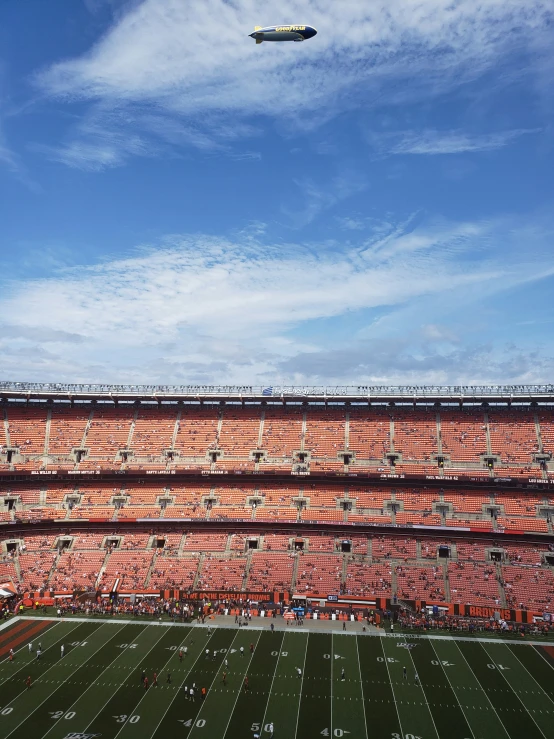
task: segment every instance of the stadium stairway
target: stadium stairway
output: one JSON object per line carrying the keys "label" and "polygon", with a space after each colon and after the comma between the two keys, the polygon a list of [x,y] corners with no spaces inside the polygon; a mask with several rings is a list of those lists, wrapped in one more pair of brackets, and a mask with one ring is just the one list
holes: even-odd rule
{"label": "stadium stairway", "polygon": [[297,587],[298,576],[299,562],[299,558],[297,555],[294,559],[292,576],[291,581],[291,590],[293,594]]}
{"label": "stadium stairway", "polygon": [[253,552],[255,550],[249,550],[246,560],[246,564],[242,581],[241,586],[241,591],[246,591],[247,587],[248,580],[252,564]]}
{"label": "stadium stairway", "polygon": [[51,426],[52,414],[52,410],[48,409],[47,413],[45,430],[44,447],[44,461],[47,462],[48,458],[48,453],[50,437]]}
{"label": "stadium stairway", "polygon": [[198,589],[198,584],[201,576],[202,570],[203,565],[206,557],[206,553],[200,553],[197,569],[193,583],[192,588],[194,590]]}
{"label": "stadium stairway", "polygon": [[108,564],[111,552],[107,549],[103,562],[99,571],[97,579],[94,587],[99,587]]}
{"label": "stadium stairway", "polygon": [[147,573],[144,580],[144,587],[146,588],[148,587],[154,571],[158,557],[157,549],[154,549],[152,559]]}
{"label": "stadium stairway", "polygon": [[442,566],[443,568],[443,572],[444,590],[446,602],[450,602],[451,596],[450,586],[450,582],[448,576],[448,570],[447,563],[443,562]]}
{"label": "stadium stairway", "polygon": [[58,551],[53,559],[52,564],[50,570],[46,579],[46,585],[50,585],[52,579],[56,571],[59,561],[61,557],[61,553],[62,552]]}
{"label": "stadium stairway", "polygon": [[505,590],[503,585],[504,581],[503,569],[500,563],[496,563],[495,566],[496,574],[500,595],[501,607],[506,608],[507,606],[507,602]]}

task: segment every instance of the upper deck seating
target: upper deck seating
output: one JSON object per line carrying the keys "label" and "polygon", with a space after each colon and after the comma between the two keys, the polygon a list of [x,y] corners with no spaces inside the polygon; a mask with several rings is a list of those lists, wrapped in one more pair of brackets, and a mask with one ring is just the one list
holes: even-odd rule
{"label": "upper deck seating", "polygon": [[266,450],[268,458],[292,459],[293,451],[301,449],[301,439],[303,415],[302,406],[288,406],[282,408],[269,406],[265,409],[262,442],[262,449]]}
{"label": "upper deck seating", "polygon": [[379,406],[368,407],[360,406],[352,406],[349,412],[349,448],[356,453],[356,460],[383,460],[386,453],[390,451],[390,413],[388,408]]}
{"label": "upper deck seating", "polygon": [[480,456],[487,453],[485,420],[483,411],[476,409],[453,409],[441,408],[440,413],[442,448],[443,454],[448,454],[453,462],[471,462],[476,464],[480,463]]}
{"label": "upper deck seating", "polygon": [[391,415],[394,421],[394,452],[402,454],[403,462],[410,460],[431,460],[433,454],[438,454],[437,437],[437,421],[435,408],[427,409],[394,409]]}
{"label": "upper deck seating", "polygon": [[227,456],[239,456],[248,460],[250,452],[258,448],[261,415],[259,406],[240,406],[226,405],[223,411],[220,436],[219,437],[219,447],[224,451],[225,457],[217,463],[219,467]]}

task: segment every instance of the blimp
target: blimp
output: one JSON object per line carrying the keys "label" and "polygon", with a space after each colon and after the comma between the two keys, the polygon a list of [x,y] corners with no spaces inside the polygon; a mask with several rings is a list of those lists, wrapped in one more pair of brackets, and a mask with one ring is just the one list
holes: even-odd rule
{"label": "blimp", "polygon": [[256,26],[253,33],[248,36],[256,40],[256,44],[260,44],[264,41],[288,41],[301,42],[307,39],[311,38],[317,34],[317,30],[311,26],[305,25],[277,25],[279,26],[261,27]]}

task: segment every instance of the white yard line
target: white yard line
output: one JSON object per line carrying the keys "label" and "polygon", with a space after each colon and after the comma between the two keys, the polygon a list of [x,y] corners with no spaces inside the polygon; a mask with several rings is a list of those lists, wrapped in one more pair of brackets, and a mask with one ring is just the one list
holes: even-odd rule
{"label": "white yard line", "polygon": [[[113,697],[113,694],[97,713],[94,717],[88,724],[84,732],[82,732],[86,734],[89,726],[91,726]],[[160,671],[160,675],[164,671],[174,655],[176,654],[174,650]],[[144,694],[133,709],[133,713],[137,707],[146,695],[146,690]],[[190,630],[183,641],[184,642],[189,637],[193,630]],[[123,725],[116,735],[117,736],[124,727],[127,722],[124,722]],[[123,682],[116,691],[116,692],[123,686]],[[157,645],[160,640],[151,648],[153,649]],[[165,634],[162,634],[161,639]]]}
{"label": "white yard line", "polygon": [[541,685],[527,668],[525,665],[517,656],[512,650],[509,650],[510,654],[512,654],[516,660],[523,668],[536,684],[541,692],[545,695],[548,700],[554,705],[554,701],[551,696],[547,693]]}
{"label": "white yard line", "polygon": [[508,737],[511,737],[510,733],[507,730],[499,714],[496,710],[487,692],[483,687],[476,675],[473,669],[463,653],[454,640],[453,640],[462,658],[465,662],[467,666],[470,670],[476,682],[481,688],[490,705],[498,720],[504,729],[505,732]]}
{"label": "white yard line", "polygon": [[[70,711],[79,701],[95,684],[107,670],[112,668],[116,662],[126,654],[128,647],[120,651],[120,653],[115,658],[97,677],[93,683],[92,683],[86,688],[66,711]],[[45,734],[43,734],[42,739],[44,739],[57,725],[61,720],[61,718],[55,721]],[[163,631],[154,645],[148,651],[144,658],[152,651],[165,634]],[[136,637],[138,638],[147,632],[149,625]],[[102,708],[111,700],[112,695]],[[93,720],[97,717],[95,716]],[[89,724],[93,722],[89,722]]]}
{"label": "white yard line", "polygon": [[277,659],[273,677],[272,680],[269,691],[265,709],[261,726],[263,731],[267,714],[267,710],[270,702],[272,690],[275,678],[281,657],[282,653],[282,649],[285,638],[286,631],[283,635],[279,649],[279,654]]}
{"label": "white yard line", "polygon": [[[52,669],[58,665],[60,660],[58,660],[52,664],[51,667],[46,670],[42,673],[41,677],[36,680],[39,681]],[[26,662],[24,666],[27,666],[33,662],[36,661],[36,655],[33,659]],[[55,645],[59,643],[59,641],[63,640],[61,638],[45,651],[45,653],[50,649],[54,648]],[[88,635],[87,639],[99,629],[101,625],[99,625],[97,629],[96,629]],[[1,684],[0,682],[0,688],[4,683],[8,680],[4,680]],[[13,699],[14,700],[16,700],[21,694],[21,693]],[[72,633],[73,629],[72,630],[68,633]],[[38,638],[37,641],[39,641]],[[79,647],[74,647],[77,648]],[[18,672],[20,671],[19,669]]]}
{"label": "white yard line", "polygon": [[330,736],[334,735],[333,734],[333,664],[334,660],[333,639],[333,635],[331,635],[331,652],[330,657],[331,665],[330,694]]}
{"label": "white yard line", "polygon": [[[174,697],[170,702],[153,732],[152,731],[151,738],[155,735],[158,729],[175,700],[178,697],[180,689],[184,686],[196,664],[205,653],[204,649],[209,643],[215,634],[215,630],[209,637],[207,642],[202,647],[196,659],[191,666],[181,684],[178,688]],[[116,739],[125,726],[125,723],[113,738]],[[136,711],[141,702],[145,696],[144,695],[132,711]],[[171,658],[165,663],[165,664],[162,670],[163,672]],[[230,646],[231,646],[236,636],[234,638]],[[218,672],[216,671],[216,677]],[[195,702],[196,700],[196,694],[195,696]]]}
{"label": "white yard line", "polygon": [[[41,707],[46,701],[50,699],[53,694],[59,688],[56,688],[53,692],[48,695],[41,703],[34,708],[32,712],[27,715],[15,728],[6,735],[3,739],[7,739],[15,731]],[[80,663],[64,680],[59,687],[69,680],[70,677],[82,667],[84,663]],[[93,657],[97,652],[105,646],[103,642],[90,656],[89,659]],[[21,695],[26,693],[26,691],[22,691],[14,700],[16,700]],[[52,667],[58,665],[57,661]],[[36,681],[36,682],[40,681],[43,676]],[[13,703],[14,701],[9,702]],[[47,670],[44,674],[46,674]]]}
{"label": "white yard line", "polygon": [[[75,626],[75,627],[45,650],[44,651],[45,654],[50,648],[51,649],[62,640],[65,641],[67,636],[73,632],[78,625]],[[34,642],[34,641],[39,642],[47,632],[39,632],[29,641]],[[30,659],[22,662],[22,667],[17,669],[17,673],[26,666],[30,664],[37,657],[33,657]],[[20,648],[18,654],[23,654],[27,653],[27,655],[33,652],[29,653],[27,643]],[[0,663],[3,664],[9,661],[9,658],[7,658]],[[0,684],[0,686],[6,682],[4,679]],[[13,677],[14,673],[10,673],[10,678]],[[51,631],[55,630],[54,626]],[[27,652],[24,650],[27,649]]]}
{"label": "white yard line", "polygon": [[538,650],[533,650],[538,653],[541,658],[548,664],[551,669],[554,669],[554,665]]}
{"label": "white yard line", "polygon": [[418,673],[411,653],[411,649],[407,649],[411,659],[414,670],[414,672],[418,674],[418,684],[421,690],[426,704],[430,715],[437,738],[440,739],[439,735],[429,703],[422,683]]}
{"label": "white yard line", "polygon": [[[242,683],[239,689],[234,703],[233,708],[230,714],[225,730],[222,735],[223,739],[226,735],[236,707],[239,698],[241,693],[244,688]],[[246,670],[244,674],[247,674],[248,668],[251,662],[253,657],[253,653],[251,653]],[[259,636],[256,645],[256,649],[259,641]],[[215,676],[214,679],[215,682]]]}
{"label": "white yard line", "polygon": [[[504,681],[517,700],[520,702],[523,707],[535,724],[541,735],[547,739],[546,735],[543,732],[531,714],[526,705],[519,697],[504,674],[502,670],[497,669],[496,672],[501,675]],[[496,664],[495,660],[491,656],[482,644],[481,647],[485,653],[492,664]]]}
{"label": "white yard line", "polygon": [[383,656],[384,662],[387,669],[388,679],[391,689],[393,697],[393,700],[397,714],[399,725],[401,732],[403,738],[405,736],[404,731],[398,708],[398,704],[396,698],[391,677],[386,654],[383,646],[383,642],[381,641],[381,645]]}
{"label": "white yard line", "polygon": [[444,665],[443,664],[432,644],[431,645],[432,647],[438,662],[442,669],[444,674],[455,697],[463,714],[466,721],[468,727],[474,739],[476,739],[475,734],[471,725],[466,715],[459,698],[457,691],[453,687]]}
{"label": "white yard line", "polygon": [[365,733],[366,739],[369,739],[368,735],[365,702],[365,695],[363,683],[363,679],[361,671],[361,665],[359,653],[359,646],[357,638],[356,641],[356,647],[358,662],[359,673],[360,679],[360,685],[362,697],[362,702],[364,717],[365,729]]}
{"label": "white yard line", "polygon": [[302,696],[304,675],[305,673],[305,667],[308,648],[309,640],[309,633],[308,635],[305,647],[305,653],[302,671],[302,674],[300,686],[300,690],[298,706],[297,719],[295,733],[295,738],[298,733],[298,727],[300,712]]}

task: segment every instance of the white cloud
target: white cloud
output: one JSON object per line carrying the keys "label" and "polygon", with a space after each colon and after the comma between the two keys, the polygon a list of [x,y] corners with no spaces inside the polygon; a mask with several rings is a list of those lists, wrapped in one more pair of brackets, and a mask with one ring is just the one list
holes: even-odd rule
{"label": "white cloud", "polygon": [[300,210],[297,206],[293,207],[283,206],[282,211],[287,220],[287,225],[297,228],[301,228],[314,221],[319,214],[355,194],[363,191],[367,186],[366,181],[355,172],[348,172],[336,177],[326,186],[314,183],[311,179],[300,179],[294,180],[294,184],[298,187],[302,195],[303,206]]}
{"label": "white cloud", "polygon": [[[78,57],[58,62],[36,75],[37,82],[47,94],[67,100],[88,100],[106,110],[156,110],[156,117],[170,119],[157,127],[184,130],[165,133],[190,145],[202,147],[226,140],[223,119],[229,112],[243,116],[264,114],[295,121],[300,125],[312,128],[345,108],[435,94],[454,87],[487,71],[516,48],[522,50],[547,49],[550,36],[549,23],[553,16],[551,0],[466,0],[447,3],[442,0],[390,0],[386,3],[361,3],[357,0],[320,0],[299,4],[294,0],[283,0],[278,11],[283,19],[301,18],[319,28],[317,37],[302,44],[255,44],[247,36],[255,24],[266,23],[265,11],[252,0],[213,0],[203,3],[185,3],[180,0],[148,0],[130,5],[90,50]],[[70,149],[60,154],[69,162],[91,161],[93,167],[118,160],[111,150],[100,147],[98,154]],[[109,124],[117,128],[148,127],[146,117],[139,116],[126,124],[124,117]],[[464,147],[460,139],[449,146]],[[186,127],[175,121],[187,120]],[[241,136],[252,133],[243,128]]]}
{"label": "white cloud", "polygon": [[[425,302],[460,305],[463,313],[472,301],[545,276],[543,247],[537,234],[526,254],[520,247],[522,232],[506,224],[430,224],[405,233],[391,225],[391,237],[370,253],[365,245],[347,250],[327,244],[272,244],[264,234],[264,224],[253,224],[251,231],[233,241],[204,235],[173,237],[158,247],[142,247],[133,256],[96,266],[62,270],[48,279],[22,281],[6,285],[0,297],[0,315],[11,317],[0,359],[0,376],[16,379],[187,382],[201,377],[204,382],[265,381],[267,377],[289,379],[320,363],[344,341],[341,330],[329,328],[321,341],[310,336],[312,322],[331,321],[354,311],[377,310],[400,315],[402,331],[411,330],[423,347],[455,340],[450,326],[425,319]],[[409,373],[409,356],[414,357],[414,370],[431,371],[431,359],[425,366],[405,347],[401,371]],[[377,329],[355,338],[351,351],[369,342],[384,342]],[[339,371],[354,382],[354,359]],[[331,379],[339,370],[330,363],[326,374]],[[33,358],[33,348],[44,349],[48,351]],[[379,373],[385,372],[386,357],[379,366]],[[459,342],[456,351],[471,351]],[[453,360],[447,370],[453,375],[456,371]],[[400,370],[391,362],[391,374]],[[386,331],[388,341],[395,331]],[[311,364],[301,358],[309,355]]]}
{"label": "white cloud", "polygon": [[522,136],[540,132],[541,129],[518,129],[482,135],[473,135],[460,131],[447,131],[425,130],[421,132],[407,131],[383,134],[369,134],[368,139],[381,153],[392,154],[433,155],[456,154],[496,150],[502,148]]}

